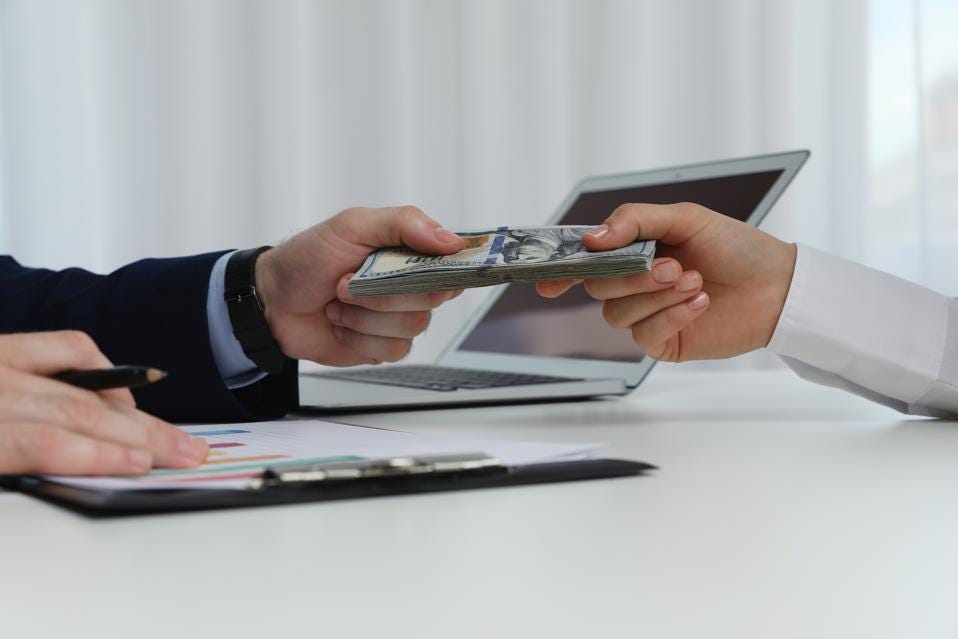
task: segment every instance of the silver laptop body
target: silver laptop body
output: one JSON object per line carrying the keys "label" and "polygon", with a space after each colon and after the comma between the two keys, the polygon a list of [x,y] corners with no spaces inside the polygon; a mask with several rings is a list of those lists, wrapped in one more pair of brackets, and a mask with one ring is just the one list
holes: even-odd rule
{"label": "silver laptop body", "polygon": [[[390,365],[301,373],[300,378],[300,402],[303,408],[336,411],[356,411],[415,407],[553,401],[626,394],[640,384],[656,362],[637,349],[628,331],[613,329],[603,321],[599,304],[578,287],[553,301],[539,297],[532,284],[499,285],[433,365]],[[546,224],[599,224],[619,205],[630,202],[659,203],[694,202],[758,226],[805,162],[810,153],[805,150],[622,174],[589,177],[579,182]]]}

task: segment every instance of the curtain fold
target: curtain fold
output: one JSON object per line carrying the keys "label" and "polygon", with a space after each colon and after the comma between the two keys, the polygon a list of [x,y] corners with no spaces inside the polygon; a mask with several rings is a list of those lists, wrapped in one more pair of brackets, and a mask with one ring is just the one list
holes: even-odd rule
{"label": "curtain fold", "polygon": [[[416,204],[455,229],[543,221],[575,182],[586,175],[809,147],[814,156],[767,221],[770,231],[958,293],[954,256],[958,243],[958,67],[954,66],[955,0],[777,0],[527,0],[363,0],[258,2],[250,0],[78,0],[68,3],[0,0],[0,247],[30,264],[108,269],[145,255],[171,255],[274,242],[349,205]],[[432,329],[441,344],[484,294],[476,291],[442,317]]]}

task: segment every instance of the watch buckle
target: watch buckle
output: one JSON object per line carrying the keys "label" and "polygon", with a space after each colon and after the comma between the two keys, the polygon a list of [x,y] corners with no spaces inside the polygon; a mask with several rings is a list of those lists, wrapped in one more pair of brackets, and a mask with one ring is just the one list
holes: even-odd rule
{"label": "watch buckle", "polygon": [[247,285],[227,290],[224,294],[224,300],[229,304],[241,304],[244,300],[252,298],[256,303],[257,307],[262,311],[264,310],[254,285]]}

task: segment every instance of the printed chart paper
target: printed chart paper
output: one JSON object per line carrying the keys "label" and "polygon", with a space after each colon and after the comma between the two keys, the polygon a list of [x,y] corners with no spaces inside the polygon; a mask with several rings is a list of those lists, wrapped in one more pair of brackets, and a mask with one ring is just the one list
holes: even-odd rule
{"label": "printed chart paper", "polygon": [[192,469],[157,469],[141,477],[94,477],[46,476],[48,480],[80,487],[106,490],[190,488],[241,489],[267,468],[280,468],[285,465],[315,464],[411,456],[482,453],[495,457],[510,466],[589,457],[598,446],[593,444],[542,443],[460,438],[452,436],[436,436],[349,425],[319,420],[287,420],[216,426],[179,426],[185,432],[206,438],[210,446],[209,457],[203,465]]}

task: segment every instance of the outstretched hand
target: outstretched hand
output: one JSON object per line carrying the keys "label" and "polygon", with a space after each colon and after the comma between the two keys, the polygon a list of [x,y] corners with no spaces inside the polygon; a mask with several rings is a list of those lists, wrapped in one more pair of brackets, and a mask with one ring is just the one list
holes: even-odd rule
{"label": "outstretched hand", "polygon": [[370,253],[381,247],[405,246],[426,254],[439,255],[451,254],[465,247],[465,242],[414,206],[387,208],[352,208],[293,237],[281,245],[262,254],[256,268],[256,283],[272,333],[286,356],[337,366],[378,363],[399,360],[409,352],[413,338],[423,332],[429,324],[431,310],[456,296],[460,292],[444,292],[355,298],[348,291],[348,281]]}
{"label": "outstretched hand", "polygon": [[[636,345],[651,356],[665,362],[729,357],[767,346],[777,324],[791,282],[796,252],[795,247],[747,224],[694,204],[685,203],[669,205],[627,204],[619,207],[604,223],[591,230],[582,240],[591,251],[617,249],[639,239],[657,241],[657,256],[650,272],[616,278],[588,280],[583,283],[589,295],[603,302],[603,317],[614,327],[630,330]],[[543,297],[557,297],[580,281],[542,282],[536,286]]]}

